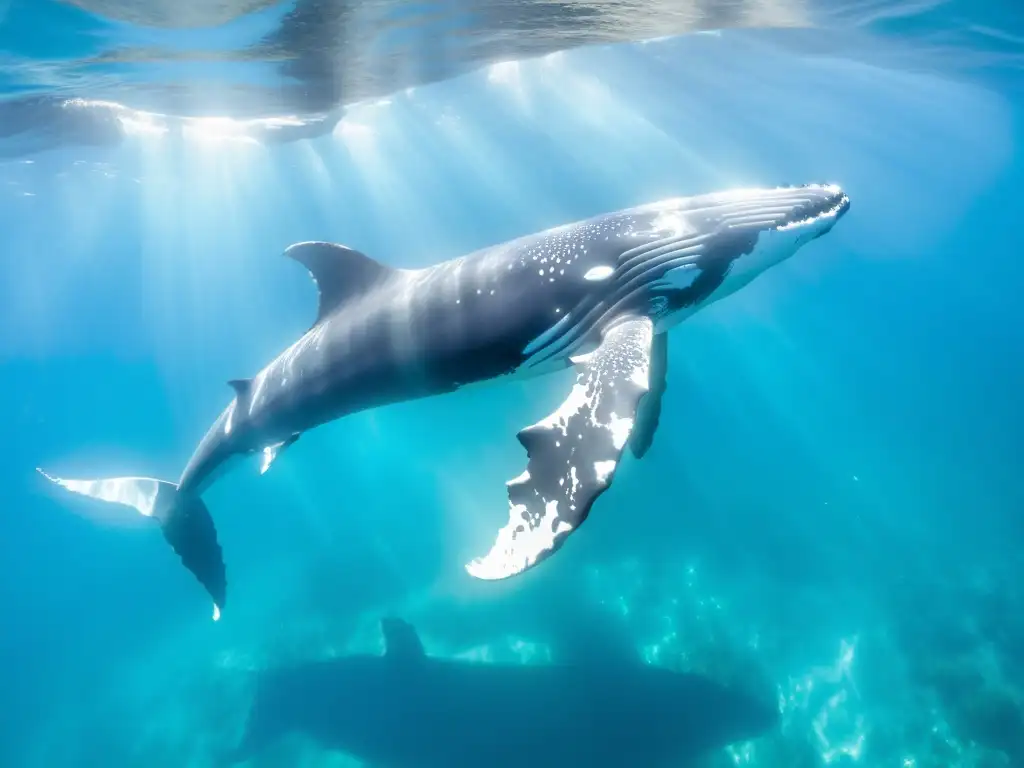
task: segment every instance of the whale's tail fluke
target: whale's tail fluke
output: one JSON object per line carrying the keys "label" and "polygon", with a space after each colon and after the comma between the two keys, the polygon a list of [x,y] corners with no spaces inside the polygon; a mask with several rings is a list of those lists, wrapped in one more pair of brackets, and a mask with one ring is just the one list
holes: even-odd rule
{"label": "whale's tail fluke", "polygon": [[165,538],[179,556],[187,569],[191,571],[211,596],[214,603],[214,621],[219,618],[226,598],[226,577],[222,553],[211,516],[202,500],[197,496],[180,494],[175,483],[144,477],[128,477],[85,480],[64,479],[52,476],[41,469],[36,469],[42,476],[69,491],[101,501],[125,505],[134,509],[144,516],[157,519]]}

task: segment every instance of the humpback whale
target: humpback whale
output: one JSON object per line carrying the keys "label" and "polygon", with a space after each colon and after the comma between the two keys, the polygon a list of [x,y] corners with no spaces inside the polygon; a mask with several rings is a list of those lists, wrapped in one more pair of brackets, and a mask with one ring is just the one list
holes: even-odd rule
{"label": "humpback whale", "polygon": [[517,433],[528,459],[524,473],[507,483],[508,518],[488,552],[465,566],[471,576],[499,580],[521,573],[550,557],[586,519],[596,498],[610,486],[626,444],[638,459],[649,449],[658,422],[667,368],[666,332],[694,312],[732,293],[809,242],[829,232],[849,208],[849,197],[836,185],[812,184],[799,186],[733,190],[665,200],[609,213],[536,233],[422,269],[402,269],[384,265],[351,248],[323,241],[290,245],[285,255],[307,267],[319,290],[319,307],[311,328],[252,378],[229,381],[235,395],[201,440],[176,483],[147,477],[67,479],[39,472],[68,491],[130,507],[158,522],[167,541],[214,600],[214,619],[219,618],[226,599],[226,576],[221,547],[202,494],[236,456],[258,455],[262,473],[307,430],[348,414],[382,405],[449,392],[466,385],[504,377],[533,376],[575,366],[578,375],[567,398],[555,412]]}
{"label": "humpback whale", "polygon": [[350,655],[262,672],[238,747],[222,755],[221,764],[230,765],[258,756],[288,734],[299,733],[324,749],[344,751],[365,764],[410,768],[476,768],[482,764],[496,768],[560,768],[571,765],[617,765],[660,766],[685,763],[731,743],[754,739],[775,727],[779,720],[777,707],[698,675],[677,673],[629,658],[585,658],[561,663],[537,665],[485,663],[427,656],[414,627],[398,618],[386,618],[380,622],[386,645],[383,655]]}

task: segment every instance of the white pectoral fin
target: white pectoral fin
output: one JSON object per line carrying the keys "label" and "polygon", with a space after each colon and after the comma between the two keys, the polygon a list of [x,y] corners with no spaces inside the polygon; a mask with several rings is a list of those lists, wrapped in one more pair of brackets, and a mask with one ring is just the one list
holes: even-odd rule
{"label": "white pectoral fin", "polygon": [[283,441],[270,445],[264,447],[261,452],[260,465],[260,474],[265,474],[267,471],[280,455],[299,439],[301,434],[297,433]]}
{"label": "white pectoral fin", "polygon": [[653,325],[649,318],[624,318],[606,330],[599,348],[577,362],[579,369],[575,384],[566,401],[549,417],[519,432],[518,437],[528,454],[527,471],[508,484],[509,522],[500,530],[490,552],[465,566],[470,575],[482,579],[502,579],[522,573],[553,554],[584,521],[597,497],[610,485],[635,421],[638,404],[649,388]]}

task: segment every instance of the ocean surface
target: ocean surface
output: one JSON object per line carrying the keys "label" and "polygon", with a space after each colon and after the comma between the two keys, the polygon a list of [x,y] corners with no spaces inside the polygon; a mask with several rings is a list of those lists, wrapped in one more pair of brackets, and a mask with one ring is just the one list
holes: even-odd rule
{"label": "ocean surface", "polygon": [[[523,664],[606,652],[760,691],[781,714],[777,729],[705,756],[700,766],[938,768],[1024,767],[1024,308],[1024,6],[1017,0],[636,0],[437,0],[433,2],[330,0],[0,0],[0,764],[6,768],[200,768],[238,742],[263,669],[381,648],[380,619],[396,615],[415,626],[430,656]],[[176,479],[203,432],[232,397],[227,380],[249,377],[310,327],[317,291],[305,270],[280,254],[297,240],[340,241],[392,266],[420,267],[545,228],[661,198],[729,188],[819,182],[842,183],[853,206],[834,231],[670,333],[668,387],[656,440],[643,461],[627,457],[585,524],[549,562],[508,582],[473,581],[463,569],[508,519],[505,486],[526,464],[516,433],[557,408],[573,384],[570,372],[365,411],[309,432],[262,476],[253,459],[206,493],[223,547],[232,599],[220,621],[149,518],[61,493],[35,467],[73,478],[134,474]],[[298,738],[272,747],[249,766],[360,766],[353,758]],[[618,755],[606,766],[648,767]],[[525,711],[520,728],[550,713]]]}

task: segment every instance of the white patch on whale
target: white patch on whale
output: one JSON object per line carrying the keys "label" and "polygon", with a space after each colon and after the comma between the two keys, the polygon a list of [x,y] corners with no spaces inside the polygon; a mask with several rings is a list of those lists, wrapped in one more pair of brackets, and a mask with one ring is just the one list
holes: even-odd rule
{"label": "white patch on whale", "polygon": [[[620,418],[613,412],[607,427],[611,432],[613,443],[616,449],[621,450],[624,446],[634,425],[634,420],[631,418]],[[631,378],[635,383],[639,378],[634,374]],[[646,381],[644,378],[643,383],[644,388],[646,389]]]}
{"label": "white patch on whale", "polygon": [[616,466],[616,462],[612,461],[600,461],[594,463],[595,475],[598,482],[603,484],[607,484],[608,480]]}

